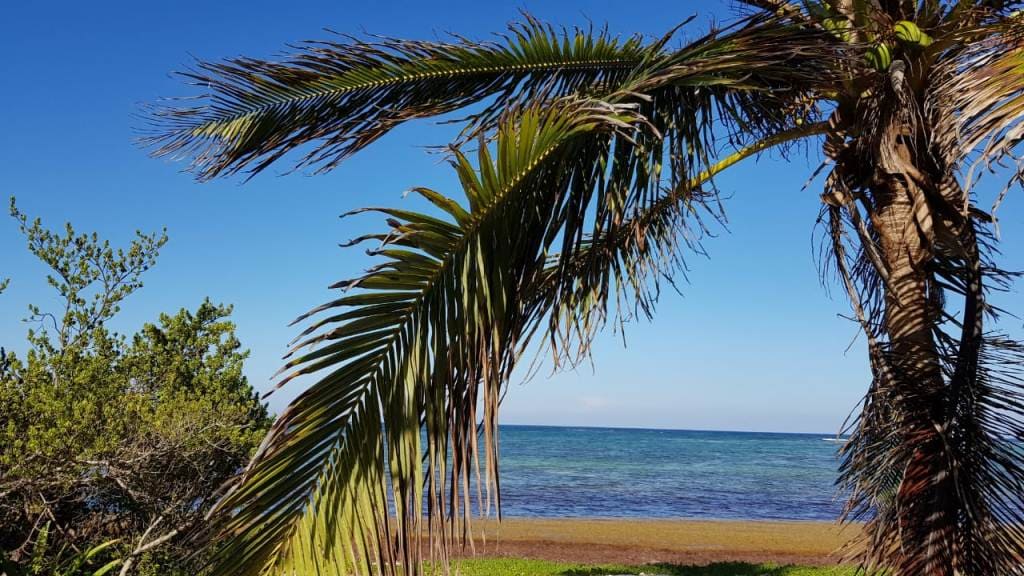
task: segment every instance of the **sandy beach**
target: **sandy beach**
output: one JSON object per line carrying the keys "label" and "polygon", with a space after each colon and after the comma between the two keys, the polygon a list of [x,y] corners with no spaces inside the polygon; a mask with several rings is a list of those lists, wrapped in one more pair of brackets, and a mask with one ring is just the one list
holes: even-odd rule
{"label": "sandy beach", "polygon": [[832,522],[776,521],[607,519],[561,519],[509,518],[499,524],[489,521],[474,528],[482,534],[476,550],[478,556],[503,556],[574,562],[640,564],[663,562],[686,564],[703,564],[722,561],[773,562],[781,564],[826,565],[839,563],[841,559],[836,551],[856,533],[856,527],[843,528]]}

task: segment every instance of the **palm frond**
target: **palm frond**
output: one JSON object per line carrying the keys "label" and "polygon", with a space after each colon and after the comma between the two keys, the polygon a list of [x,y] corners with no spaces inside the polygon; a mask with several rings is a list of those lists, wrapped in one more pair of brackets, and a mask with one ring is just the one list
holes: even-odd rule
{"label": "palm frond", "polygon": [[936,76],[939,80],[934,88],[931,106],[944,120],[936,131],[936,140],[944,155],[956,158],[969,172],[964,184],[969,194],[981,170],[991,170],[1008,159],[1017,164],[1014,177],[1007,187],[1015,183],[1024,184],[1021,180],[1022,166],[1016,150],[1024,137],[1024,23],[1019,16],[1011,16],[992,24],[965,32],[965,36],[976,39],[957,50],[950,50],[937,66]]}
{"label": "palm frond", "polygon": [[[910,378],[912,367],[878,335],[869,336],[873,380],[858,417],[851,424],[849,442],[844,446],[841,470],[841,489],[850,497],[843,518],[866,523],[863,539],[852,542],[849,550],[872,573],[895,569],[900,574],[940,573],[951,565],[966,574],[1020,574],[1024,548],[1024,470],[1020,442],[1024,429],[1024,378],[1020,370],[1024,346],[998,333],[981,333],[981,320],[964,323],[963,335],[940,334],[946,385],[940,402]],[[920,417],[938,409],[943,424],[934,437],[920,433]],[[924,460],[929,466],[910,466]]]}
{"label": "palm frond", "polygon": [[565,358],[572,363],[588,353],[590,340],[608,322],[608,305],[613,304],[618,315],[614,326],[621,329],[626,321],[639,317],[652,318],[663,281],[675,286],[675,275],[686,270],[685,253],[705,254],[701,241],[712,231],[708,221],[722,222],[724,215],[717,193],[709,186],[716,175],[750,157],[774,148],[789,146],[824,133],[827,127],[826,123],[815,123],[774,134],[731,153],[685,180],[670,187],[664,187],[652,202],[636,202],[626,209],[626,218],[615,225],[594,230],[573,253],[553,255],[538,288],[532,293],[536,301],[533,305],[548,315],[547,335],[556,359]]}
{"label": "palm frond", "polygon": [[154,108],[152,115],[154,133],[142,141],[158,156],[190,157],[192,168],[202,180],[248,168],[253,174],[260,171],[288,152],[306,143],[317,142],[314,148],[298,161],[298,166],[317,165],[324,172],[405,120],[446,113],[494,97],[473,119],[479,124],[492,123],[504,108],[542,93],[553,97],[615,85],[637,67],[660,54],[665,40],[647,46],[638,35],[621,41],[605,31],[555,29],[528,17],[525,22],[513,24],[496,42],[477,42],[461,39],[451,42],[408,41],[388,38],[306,42],[282,63],[243,57],[223,62],[200,62],[197,69],[181,75],[210,91],[194,106]]}
{"label": "palm frond", "polygon": [[[785,0],[740,0],[741,3],[776,16],[788,18],[796,22],[804,23],[810,20],[805,13],[805,11],[799,4]],[[808,4],[804,3],[805,7]]]}
{"label": "palm frond", "polygon": [[[142,141],[155,155],[190,159],[190,168],[201,180],[245,170],[256,174],[294,149],[310,143],[313,148],[298,160],[297,167],[314,165],[325,172],[404,121],[447,113],[483,101],[483,108],[467,118],[466,134],[477,135],[492,128],[504,109],[575,94],[606,99],[625,90],[646,94],[660,106],[691,104],[672,99],[672,88],[686,85],[737,89],[749,101],[762,101],[758,114],[746,114],[747,121],[791,118],[806,89],[827,84],[837,55],[829,35],[758,16],[745,19],[690,43],[673,53],[664,48],[677,29],[646,45],[637,35],[620,42],[605,31],[553,29],[531,18],[514,25],[498,42],[472,42],[464,39],[450,43],[381,39],[370,42],[349,37],[349,42],[308,42],[282,63],[247,58],[219,62],[203,62],[183,76],[211,91],[197,105],[153,108],[151,134]],[[733,121],[726,113],[719,119]]]}
{"label": "palm frond", "polygon": [[[560,247],[554,283],[561,295],[580,289],[574,258],[586,245],[584,230],[594,237],[637,229],[625,217],[656,197],[661,172],[652,165],[670,150],[688,150],[678,167],[681,174],[710,154],[711,131],[702,129],[702,118],[725,96],[675,74],[664,82],[679,94],[680,86],[711,95],[691,100],[693,116],[655,116],[658,125],[683,132],[665,148],[654,123],[639,114],[644,104],[584,101],[531,110],[507,120],[497,137],[493,159],[486,143],[479,145],[478,173],[466,156],[456,150],[453,162],[470,205],[465,208],[427,188],[416,190],[450,215],[450,221],[390,208],[374,209],[391,217],[391,232],[359,239],[381,241],[386,262],[361,277],[335,287],[360,290],[313,311],[345,310],[308,327],[294,350],[314,345],[316,349],[288,362],[282,384],[302,374],[330,371],[293,403],[280,418],[240,484],[220,505],[222,531],[226,538],[220,574],[249,574],[270,567],[322,562],[339,570],[417,564],[423,479],[428,478],[428,520],[438,538],[433,549],[444,559],[456,531],[445,518],[467,519],[472,508],[467,493],[457,497],[477,453],[477,402],[483,400],[488,483],[496,483],[495,418],[500,390],[527,335],[554,304],[536,299],[537,283],[553,281],[543,270],[547,252]],[[627,244],[637,263],[654,244]],[[419,444],[419,425],[427,427],[427,450]],[[676,228],[661,224],[658,235],[666,239]],[[640,288],[640,270],[626,270]],[[420,451],[428,453],[426,468],[421,468]],[[615,98],[630,100],[629,92]]]}
{"label": "palm frond", "polygon": [[[424,487],[432,536],[431,552],[443,560],[471,514],[468,475],[477,465],[477,405],[482,406],[488,493],[497,481],[496,404],[532,318],[519,306],[519,291],[529,284],[555,234],[574,218],[582,226],[580,190],[593,189],[599,157],[616,131],[634,132],[638,119],[631,110],[594,102],[576,102],[544,110],[531,109],[505,124],[497,137],[495,157],[484,144],[479,151],[479,173],[465,156],[456,152],[454,163],[469,201],[468,210],[427,189],[417,190],[451,216],[446,220],[388,208],[374,209],[390,216],[391,231],[364,239],[381,239],[384,262],[363,276],[337,286],[358,290],[317,310],[344,309],[309,333],[295,348],[317,347],[289,362],[283,383],[301,374],[329,371],[285,410],[237,488],[219,505],[221,530],[227,541],[220,553],[217,574],[290,573],[365,573],[405,566],[414,573],[421,557]],[[421,446],[420,428],[426,431],[426,447]]]}

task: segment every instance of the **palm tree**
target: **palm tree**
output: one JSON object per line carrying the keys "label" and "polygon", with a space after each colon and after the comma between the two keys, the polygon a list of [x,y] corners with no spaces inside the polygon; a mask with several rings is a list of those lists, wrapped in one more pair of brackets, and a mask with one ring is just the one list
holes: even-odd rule
{"label": "palm tree", "polygon": [[842,285],[868,342],[872,379],[842,456],[840,491],[849,497],[843,519],[865,521],[863,542],[851,552],[867,570],[910,576],[1021,574],[1024,555],[1024,462],[1015,439],[1024,434],[1024,345],[985,329],[997,310],[985,301],[988,292],[1006,288],[1013,275],[997,267],[993,216],[974,205],[977,177],[1012,155],[1024,132],[1024,21],[1012,9],[1019,2],[914,0],[746,0],[747,16],[673,50],[674,29],[658,40],[618,39],[601,30],[553,28],[528,17],[488,43],[455,37],[449,42],[344,37],[301,45],[281,63],[245,58],[202,64],[184,75],[210,91],[198,102],[153,109],[150,145],[157,156],[185,157],[200,180],[246,171],[254,175],[297,148],[305,148],[296,166],[325,172],[403,122],[469,108],[449,156],[463,188],[457,199],[423,187],[414,190],[438,209],[429,215],[390,207],[367,208],[387,216],[388,229],[353,241],[379,241],[372,252],[383,260],[360,277],[334,285],[348,292],[300,317],[316,317],[298,338],[279,384],[313,372],[320,376],[282,414],[252,461],[210,518],[220,537],[215,574],[418,574],[424,558],[443,563],[468,541],[474,514],[500,510],[497,413],[510,374],[532,341],[564,363],[580,359],[597,329],[652,312],[661,284],[671,281],[687,251],[698,250],[706,221],[719,215],[714,175],[765,149],[805,142],[822,146],[827,160],[821,214],[824,273]]}

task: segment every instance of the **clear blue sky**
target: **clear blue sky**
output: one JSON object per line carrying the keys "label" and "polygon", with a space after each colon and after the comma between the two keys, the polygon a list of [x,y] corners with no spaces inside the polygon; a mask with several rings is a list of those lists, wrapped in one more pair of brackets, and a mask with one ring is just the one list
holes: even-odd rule
{"label": "clear blue sky", "polygon": [[[544,20],[571,25],[608,22],[613,32],[659,34],[696,11],[700,16],[688,30],[696,36],[711,18],[728,18],[733,10],[724,2],[456,2],[213,2],[192,0],[175,2],[16,2],[6,7],[0,27],[0,109],[5,117],[0,137],[0,195],[16,195],[23,210],[55,227],[66,220],[124,245],[136,229],[151,231],[167,226],[171,239],[143,289],[128,301],[114,328],[130,333],[162,312],[197,306],[205,296],[234,305],[240,338],[253,353],[246,370],[255,387],[265,388],[295,330],[285,326],[294,316],[330,297],[327,284],[357,274],[367,262],[360,251],[339,249],[336,243],[382,225],[372,217],[342,221],[336,215],[366,204],[399,204],[402,191],[419,184],[457,194],[453,175],[421,146],[446,143],[452,129],[425,122],[403,127],[326,176],[278,176],[270,171],[243,185],[237,179],[198,184],[176,164],[150,159],[132,143],[139,103],[189,92],[168,72],[188,66],[191,55],[208,60],[235,55],[274,56],[289,42],[326,36],[322,29],[430,39],[452,30],[476,38],[502,29],[523,7]],[[800,190],[819,158],[813,153],[786,162],[770,156],[750,161],[719,179],[730,220],[729,229],[707,243],[711,259],[693,258],[683,297],[666,293],[655,321],[635,324],[627,330],[627,347],[610,331],[596,343],[593,366],[548,378],[546,370],[527,384],[513,383],[503,414],[504,422],[749,430],[834,432],[867,387],[868,374],[862,338],[844,353],[858,331],[838,314],[848,314],[847,303],[835,289],[831,298],[819,284],[810,242],[819,205],[817,185]],[[0,275],[14,278],[9,291],[0,297],[0,344],[23,351],[25,305],[53,306],[57,301],[43,280],[45,271],[27,252],[12,220],[0,219]],[[1001,213],[1007,266],[1024,270],[1024,195],[1015,190]],[[1000,299],[1006,307],[1024,313],[1020,290]],[[297,387],[272,397],[272,407],[279,411]],[[1009,319],[1003,326],[1021,337],[1021,320]]]}

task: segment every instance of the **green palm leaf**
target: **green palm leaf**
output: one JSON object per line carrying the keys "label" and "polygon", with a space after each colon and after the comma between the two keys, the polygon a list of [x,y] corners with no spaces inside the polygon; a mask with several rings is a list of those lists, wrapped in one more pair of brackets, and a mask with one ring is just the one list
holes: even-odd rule
{"label": "green palm leaf", "polygon": [[[454,541],[449,537],[466,529],[473,506],[466,481],[478,464],[476,404],[482,400],[487,473],[482,481],[497,504],[496,414],[504,383],[534,328],[554,311],[583,310],[585,304],[604,305],[608,292],[594,298],[558,299],[588,282],[582,272],[594,269],[594,241],[581,242],[579,250],[556,258],[567,262],[544,268],[549,250],[559,234],[578,236],[589,200],[580,192],[591,190],[600,179],[594,169],[612,149],[613,134],[635,142],[639,118],[629,109],[592,102],[527,112],[506,124],[495,143],[496,157],[481,145],[477,172],[466,157],[457,153],[454,163],[471,206],[468,211],[438,193],[421,188],[416,191],[447,213],[451,221],[395,209],[371,209],[391,216],[391,232],[360,239],[383,241],[377,253],[388,259],[363,276],[336,286],[361,290],[312,311],[346,310],[307,327],[295,349],[317,344],[317,348],[288,362],[281,385],[302,374],[332,370],[303,394],[283,414],[238,489],[221,502],[222,532],[228,539],[217,574],[250,574],[272,569],[288,573],[345,574],[378,566],[417,565],[421,553],[417,536],[428,521],[438,537],[430,551],[444,561]],[[683,190],[661,197],[649,214],[616,228],[615,242],[602,242],[600,254],[627,265],[617,273],[621,283],[638,290],[649,276],[640,261],[654,262],[677,230],[681,198],[696,198]],[[739,159],[787,137],[747,149],[693,180],[692,187]],[[429,518],[420,518],[425,476]],[[426,430],[427,447],[420,446],[420,426]],[[652,231],[648,243],[635,241]],[[603,214],[598,221],[622,219]],[[790,138],[813,132],[804,129]]]}
{"label": "green palm leaf", "polygon": [[529,18],[522,24],[513,24],[500,41],[443,43],[393,40],[307,43],[284,63],[247,59],[200,63],[197,70],[182,75],[210,91],[197,106],[153,108],[151,134],[142,140],[158,156],[186,157],[201,180],[244,170],[257,173],[299,146],[315,143],[296,165],[317,165],[324,172],[406,120],[444,114],[484,100],[484,108],[469,117],[466,134],[477,134],[492,127],[506,108],[579,93],[603,98],[626,89],[647,95],[648,104],[666,109],[671,105],[698,103],[678,101],[680,89],[694,98],[693,86],[720,91],[731,89],[747,94],[721,111],[726,124],[735,120],[733,106],[759,104],[757,113],[740,115],[754,130],[790,117],[793,104],[805,93],[792,86],[826,85],[836,51],[828,45],[831,37],[814,30],[754,17],[699,39],[672,53],[664,49],[676,30],[647,45],[637,36],[621,42],[603,31],[554,29]]}
{"label": "green palm leaf", "polygon": [[476,118],[478,122],[493,121],[505,106],[543,93],[554,96],[615,85],[644,61],[659,55],[663,41],[645,47],[638,36],[620,42],[604,31],[552,29],[531,18],[512,26],[498,41],[481,43],[462,40],[451,43],[383,39],[368,41],[348,38],[349,42],[307,42],[284,63],[245,58],[220,63],[200,62],[197,69],[182,75],[211,92],[200,106],[155,109],[156,132],[144,142],[154,147],[156,155],[191,155],[193,168],[202,179],[247,168],[257,173],[287,152],[308,142],[319,141],[315,148],[301,159],[298,165],[317,164],[325,171],[407,119],[446,113],[493,96],[497,96]]}
{"label": "green palm leaf", "polygon": [[590,340],[606,323],[609,304],[614,303],[619,315],[619,324],[629,319],[625,314],[652,316],[660,291],[660,280],[672,283],[676,272],[685,269],[685,252],[704,253],[701,241],[708,231],[707,219],[718,220],[722,215],[716,192],[704,188],[717,174],[756,154],[822,134],[828,129],[826,123],[815,123],[775,134],[729,154],[675,187],[664,189],[652,202],[632,207],[627,218],[614,227],[594,231],[572,254],[554,254],[543,278],[532,294],[536,301],[531,304],[549,317],[548,332],[552,348],[571,361],[587,351]]}
{"label": "green palm leaf", "polygon": [[[573,102],[555,108],[527,111],[504,125],[495,144],[496,156],[481,145],[478,173],[461,153],[454,161],[470,202],[468,212],[429,190],[419,192],[448,213],[450,222],[406,211],[379,209],[391,217],[391,231],[382,237],[386,262],[357,279],[339,285],[360,291],[320,308],[346,310],[312,329],[299,347],[317,343],[320,347],[289,362],[283,383],[299,375],[324,370],[330,371],[298,398],[280,418],[239,486],[220,504],[220,527],[227,542],[220,553],[219,574],[368,572],[372,563],[391,571],[396,565],[416,566],[420,556],[424,477],[429,477],[430,521],[440,525],[436,533],[446,535],[432,551],[445,559],[453,531],[444,527],[447,518],[468,520],[471,509],[466,480],[476,461],[477,402],[484,408],[488,487],[496,483],[496,413],[498,397],[519,350],[518,338],[534,320],[519,307],[519,293],[543,260],[544,241],[579,209],[571,192],[577,181],[593,186],[594,161],[618,130],[632,130],[637,118],[631,111],[599,103]],[[421,447],[421,424],[426,431],[427,448]],[[463,490],[462,499],[447,496]]]}

